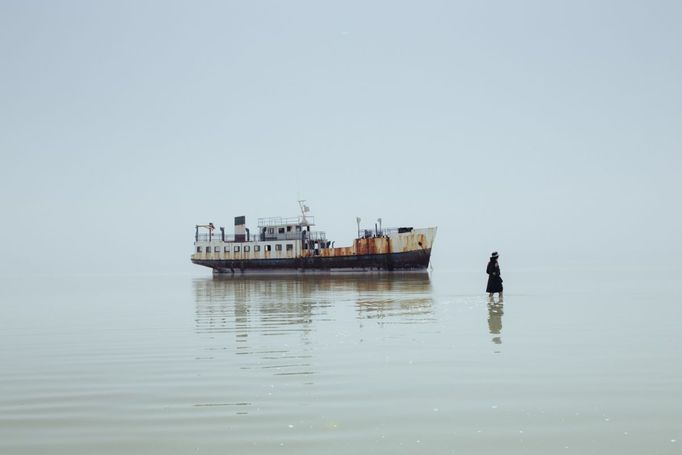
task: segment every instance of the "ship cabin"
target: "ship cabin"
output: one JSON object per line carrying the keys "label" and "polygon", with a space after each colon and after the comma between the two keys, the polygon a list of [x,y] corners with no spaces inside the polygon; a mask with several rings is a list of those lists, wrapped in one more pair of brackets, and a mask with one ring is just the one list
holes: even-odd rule
{"label": "ship cabin", "polygon": [[288,218],[275,217],[267,218],[259,218],[257,232],[252,233],[246,226],[246,216],[239,216],[234,218],[234,235],[226,235],[224,227],[220,227],[218,233],[212,223],[205,225],[196,225],[193,259],[202,260],[246,260],[295,258],[305,256],[316,256],[321,254],[321,250],[332,247],[334,243],[327,240],[324,232],[310,230],[314,223],[314,218],[310,216],[303,216]]}

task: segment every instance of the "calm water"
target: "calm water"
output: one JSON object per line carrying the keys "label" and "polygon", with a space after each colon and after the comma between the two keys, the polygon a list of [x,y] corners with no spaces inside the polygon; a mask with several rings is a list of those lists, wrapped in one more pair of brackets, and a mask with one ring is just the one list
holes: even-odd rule
{"label": "calm water", "polygon": [[682,300],[677,276],[668,272],[564,272],[530,271],[503,274],[507,291],[503,305],[490,305],[481,291],[485,283],[482,274],[436,271],[428,277],[328,277],[218,280],[185,276],[4,278],[0,279],[0,454],[178,453],[307,454],[331,453],[604,454],[682,454],[682,380],[680,323]]}

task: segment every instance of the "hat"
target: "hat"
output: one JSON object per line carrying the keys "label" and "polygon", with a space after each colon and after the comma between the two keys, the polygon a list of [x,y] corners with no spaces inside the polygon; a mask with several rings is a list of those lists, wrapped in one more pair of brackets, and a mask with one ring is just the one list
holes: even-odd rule
{"label": "hat", "polygon": [[492,258],[497,258],[499,255],[497,251],[493,251],[495,252],[492,252],[491,257]]}

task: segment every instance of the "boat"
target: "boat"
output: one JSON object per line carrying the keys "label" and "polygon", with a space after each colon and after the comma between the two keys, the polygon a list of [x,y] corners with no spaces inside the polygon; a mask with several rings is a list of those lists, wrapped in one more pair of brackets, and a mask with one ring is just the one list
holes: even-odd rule
{"label": "boat", "polygon": [[327,239],[325,232],[313,230],[316,222],[302,199],[299,203],[301,215],[287,218],[278,217],[260,218],[255,232],[247,228],[245,215],[234,217],[234,235],[227,235],[224,227],[216,228],[213,223],[195,225],[194,251],[191,256],[192,263],[211,268],[214,275],[300,273],[325,273],[348,272],[362,273],[381,272],[425,272],[429,266],[432,247],[438,227],[416,228],[410,227],[382,228],[382,220],[378,219],[373,229],[360,229],[360,218],[356,218],[358,233],[351,246],[336,247],[335,242]]}

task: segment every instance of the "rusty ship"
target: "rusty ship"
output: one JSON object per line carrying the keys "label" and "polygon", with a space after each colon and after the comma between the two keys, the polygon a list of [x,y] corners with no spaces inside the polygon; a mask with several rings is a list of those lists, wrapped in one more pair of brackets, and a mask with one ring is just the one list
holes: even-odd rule
{"label": "rusty ship", "polygon": [[214,275],[264,273],[315,273],[354,272],[358,273],[379,272],[425,272],[430,262],[431,252],[437,229],[436,227],[422,228],[405,227],[383,228],[379,218],[373,229],[360,229],[360,218],[357,218],[358,233],[351,246],[336,247],[335,242],[327,239],[325,232],[310,229],[316,225],[303,200],[299,202],[301,215],[289,218],[275,217],[258,219],[257,230],[253,233],[246,226],[245,216],[234,217],[234,235],[226,235],[224,227],[216,228],[212,223],[195,226],[194,252],[191,257],[192,263],[212,268]]}

